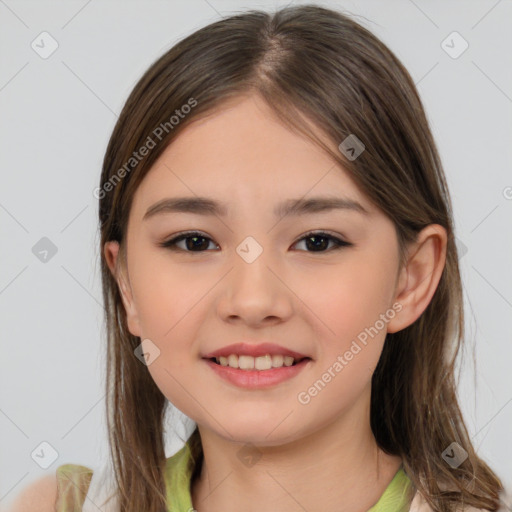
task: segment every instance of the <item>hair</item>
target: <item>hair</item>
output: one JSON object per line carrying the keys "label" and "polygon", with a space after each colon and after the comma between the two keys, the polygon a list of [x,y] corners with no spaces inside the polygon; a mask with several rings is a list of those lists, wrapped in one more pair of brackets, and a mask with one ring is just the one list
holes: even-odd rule
{"label": "hair", "polygon": [[[101,267],[107,341],[107,397],[106,404],[110,454],[114,464],[121,512],[166,511],[164,418],[168,402],[134,352],[142,340],[129,332],[118,285],[107,264],[103,250],[106,241],[119,241],[121,265],[126,263],[125,237],[131,204],[136,189],[161,153],[191,121],[213,114],[229,100],[248,94],[258,94],[286,126],[313,141],[342,166],[364,193],[395,225],[400,250],[399,265],[405,264],[405,249],[423,227],[435,223],[445,228],[448,236],[445,266],[434,295],[421,316],[407,328],[387,335],[381,356],[372,378],[370,424],[378,446],[387,453],[400,456],[414,486],[436,512],[452,511],[461,504],[496,512],[500,504],[498,494],[504,488],[499,478],[475,452],[456,397],[455,361],[465,335],[462,289],[452,215],[452,205],[442,166],[415,84],[401,62],[376,36],[346,15],[316,4],[282,8],[272,13],[252,10],[220,19],[200,29],[178,42],[149,67],[128,97],[112,133],[103,162],[99,198],[99,215],[101,234]],[[366,149],[355,159],[350,159],[315,134],[312,125],[337,148],[351,133],[363,142]],[[467,452],[467,457],[456,469],[448,465],[441,453],[454,441]],[[202,461],[201,443],[197,425],[188,441],[197,465]],[[142,158],[134,158],[137,149],[153,146]]]}

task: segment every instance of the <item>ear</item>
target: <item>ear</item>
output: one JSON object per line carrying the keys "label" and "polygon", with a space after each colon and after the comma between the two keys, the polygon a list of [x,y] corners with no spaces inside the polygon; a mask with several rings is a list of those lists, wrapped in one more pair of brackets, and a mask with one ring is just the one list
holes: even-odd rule
{"label": "ear", "polygon": [[401,309],[395,317],[389,321],[387,331],[391,333],[399,331],[414,323],[428,306],[436,290],[443,271],[446,259],[447,235],[445,228],[437,224],[430,224],[420,231],[416,240],[409,248],[407,262],[401,270],[396,288],[394,302],[401,304]]}
{"label": "ear", "polygon": [[132,335],[141,337],[140,322],[133,298],[131,287],[129,284],[129,279],[126,279],[124,275],[126,271],[123,264],[122,259],[119,255],[120,247],[118,241],[109,241],[105,243],[104,252],[105,258],[111,272],[118,284],[126,314],[128,328]]}

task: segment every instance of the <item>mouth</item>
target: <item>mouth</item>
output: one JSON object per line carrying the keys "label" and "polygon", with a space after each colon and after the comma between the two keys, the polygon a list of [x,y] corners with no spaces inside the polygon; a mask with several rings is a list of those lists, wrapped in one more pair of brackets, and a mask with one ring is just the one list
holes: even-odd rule
{"label": "mouth", "polygon": [[299,357],[285,356],[277,354],[253,357],[245,355],[231,354],[227,356],[206,357],[202,358],[216,376],[236,387],[247,390],[260,390],[272,388],[292,379],[308,368],[314,361],[309,357]]}
{"label": "mouth", "polygon": [[287,367],[295,366],[304,361],[311,360],[311,357],[294,357],[286,355],[274,354],[273,355],[267,354],[255,357],[247,355],[231,354],[227,356],[211,357],[207,359],[219,366],[248,371],[267,371]]}

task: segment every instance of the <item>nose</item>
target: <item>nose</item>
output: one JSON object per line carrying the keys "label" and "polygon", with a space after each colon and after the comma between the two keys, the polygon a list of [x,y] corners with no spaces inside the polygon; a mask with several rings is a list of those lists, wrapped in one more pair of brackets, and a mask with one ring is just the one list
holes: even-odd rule
{"label": "nose", "polygon": [[233,267],[221,282],[221,292],[217,307],[218,313],[225,322],[240,322],[252,327],[266,326],[280,323],[289,319],[293,312],[293,293],[286,284],[286,280],[282,270],[276,263],[269,262],[264,250],[254,261],[244,259],[236,252],[233,257]]}

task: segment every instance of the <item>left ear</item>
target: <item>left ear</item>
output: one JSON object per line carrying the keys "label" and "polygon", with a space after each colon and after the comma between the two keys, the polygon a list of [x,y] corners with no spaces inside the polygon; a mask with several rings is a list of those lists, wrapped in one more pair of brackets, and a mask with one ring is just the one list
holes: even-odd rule
{"label": "left ear", "polygon": [[402,305],[395,317],[387,323],[387,331],[391,333],[399,331],[407,327],[416,321],[427,307],[431,300],[436,290],[444,268],[446,259],[447,235],[445,228],[438,224],[430,224],[418,233],[417,239],[409,248],[407,262],[400,272],[394,301]]}

